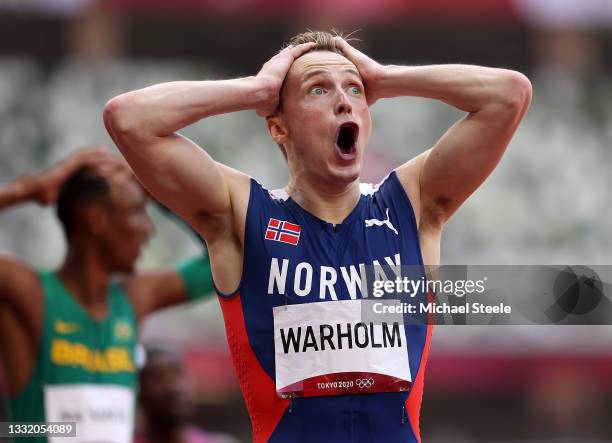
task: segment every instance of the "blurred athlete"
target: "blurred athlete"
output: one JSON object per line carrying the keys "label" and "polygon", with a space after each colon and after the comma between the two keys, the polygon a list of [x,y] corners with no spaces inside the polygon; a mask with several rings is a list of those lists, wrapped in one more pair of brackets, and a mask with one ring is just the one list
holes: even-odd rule
{"label": "blurred athlete", "polygon": [[[40,271],[14,258],[0,257],[0,344],[9,393],[7,401],[10,420],[20,422],[77,422],[78,441],[125,443],[132,440],[134,400],[137,377],[135,350],[140,322],[151,312],[207,293],[212,290],[208,260],[202,257],[185,263],[180,269],[135,274],[134,266],[142,248],[154,231],[145,209],[147,196],[123,160],[99,148],[79,151],[44,172],[23,177],[0,188],[0,209],[19,203],[33,201],[45,205],[57,203],[57,213],[68,243],[66,258],[57,272]],[[48,441],[43,437],[29,441]]]}
{"label": "blurred athlete", "polygon": [[[383,66],[348,44],[343,38],[322,32],[309,32],[293,37],[291,44],[269,60],[255,76],[224,81],[180,81],[160,84],[118,96],[105,105],[104,117],[107,129],[143,184],[159,199],[187,220],[205,238],[210,252],[212,270],[224,314],[229,344],[251,419],[255,441],[292,442],[333,441],[420,441],[418,422],[424,369],[432,328],[398,322],[365,322],[360,314],[367,306],[368,273],[365,265],[375,265],[379,279],[400,277],[403,265],[438,265],[441,234],[446,221],[495,168],[527,109],[531,98],[531,83],[521,74],[507,70],[465,65],[411,66]],[[363,155],[372,131],[369,107],[379,99],[413,95],[440,100],[467,113],[431,148],[394,170],[377,187],[359,185]],[[245,174],[218,163],[177,131],[208,116],[250,109],[266,117],[267,128],[287,160],[290,178],[285,190],[269,192]]]}
{"label": "blurred athlete", "polygon": [[144,414],[144,425],[142,431],[136,434],[134,443],[235,443],[234,439],[223,434],[208,433],[186,423],[193,413],[194,405],[193,390],[181,358],[177,354],[165,349],[152,349],[147,352],[146,363],[140,374],[139,403]]}

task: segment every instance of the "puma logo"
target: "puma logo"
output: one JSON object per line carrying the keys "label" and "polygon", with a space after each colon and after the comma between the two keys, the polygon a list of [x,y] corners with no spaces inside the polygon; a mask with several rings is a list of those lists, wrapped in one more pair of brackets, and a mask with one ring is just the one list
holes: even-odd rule
{"label": "puma logo", "polygon": [[372,219],[366,219],[365,222],[365,227],[380,226],[386,226],[391,230],[397,235],[399,235],[398,232],[392,224],[390,220],[389,213],[389,208],[387,208],[386,213],[386,219],[384,220]]}

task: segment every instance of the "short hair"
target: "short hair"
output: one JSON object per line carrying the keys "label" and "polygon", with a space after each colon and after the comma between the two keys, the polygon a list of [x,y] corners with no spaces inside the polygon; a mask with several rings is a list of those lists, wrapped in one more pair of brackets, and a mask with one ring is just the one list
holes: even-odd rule
{"label": "short hair", "polygon": [[332,32],[307,30],[290,38],[289,45],[294,46],[306,43],[315,43],[315,46],[307,52],[320,51],[328,51],[343,54],[340,50],[336,48],[334,41],[334,36],[344,37],[339,31],[332,30]]}
{"label": "short hair", "polygon": [[69,177],[61,186],[58,194],[56,211],[57,216],[61,223],[67,239],[71,239],[76,229],[78,221],[77,215],[79,210],[86,204],[96,201],[108,202],[110,197],[110,186],[106,178],[100,175],[90,166],[85,166],[80,168]]}

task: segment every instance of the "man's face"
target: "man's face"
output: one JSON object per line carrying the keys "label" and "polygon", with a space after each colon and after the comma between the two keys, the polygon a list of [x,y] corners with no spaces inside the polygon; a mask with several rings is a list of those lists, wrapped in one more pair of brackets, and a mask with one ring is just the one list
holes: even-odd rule
{"label": "man's face", "polygon": [[110,261],[110,266],[117,272],[132,272],[143,247],[153,233],[153,227],[150,219],[146,211],[147,196],[140,185],[129,172],[115,174],[107,179],[111,185],[110,202],[107,208],[107,220],[106,227],[101,234],[101,240],[103,245],[105,258]]}
{"label": "man's face", "polygon": [[343,56],[334,52],[316,51],[303,55],[294,62],[286,76],[283,94],[283,108],[278,117],[286,132],[283,144],[287,152],[290,169],[295,178],[306,177],[337,185],[343,185],[358,179],[361,171],[363,152],[369,140],[371,129],[371,119],[362,81],[355,65]]}

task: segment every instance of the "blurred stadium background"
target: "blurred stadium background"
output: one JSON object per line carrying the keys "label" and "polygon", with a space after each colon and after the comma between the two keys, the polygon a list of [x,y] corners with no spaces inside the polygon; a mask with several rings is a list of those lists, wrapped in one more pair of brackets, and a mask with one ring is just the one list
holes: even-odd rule
{"label": "blurred stadium background", "polygon": [[[0,183],[44,167],[80,147],[97,142],[112,144],[102,124],[101,109],[106,101],[119,93],[166,80],[227,78],[253,74],[292,35],[305,29],[359,30],[357,46],[380,62],[401,64],[472,63],[519,69],[534,82],[534,102],[500,166],[486,183],[456,215],[445,231],[442,264],[612,264],[611,202],[612,168],[612,0],[7,0],[0,0]],[[612,441],[612,333],[609,327],[445,327],[435,328],[421,419],[424,441]],[[193,421],[208,430],[227,432],[247,442],[250,438],[248,420],[228,353],[221,314],[216,300],[161,313],[146,323],[141,341],[180,349],[197,386],[198,404]],[[392,168],[429,147],[461,114],[442,104],[412,97],[378,102],[372,109],[374,127],[364,174],[365,181],[378,181]],[[281,187],[287,178],[283,160],[254,111],[212,118],[183,131],[219,160],[256,177],[269,188]],[[38,267],[58,266],[65,247],[53,210],[27,205],[0,213],[0,251],[17,254]],[[158,233],[142,258],[142,267],[174,265],[180,258],[199,253],[199,243],[152,207]]]}

